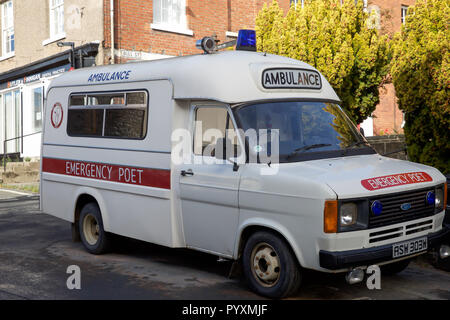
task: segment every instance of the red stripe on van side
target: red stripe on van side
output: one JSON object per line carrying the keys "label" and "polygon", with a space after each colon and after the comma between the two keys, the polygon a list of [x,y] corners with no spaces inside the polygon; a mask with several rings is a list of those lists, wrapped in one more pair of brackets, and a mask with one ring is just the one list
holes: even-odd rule
{"label": "red stripe on van side", "polygon": [[170,170],[141,168],[107,164],[105,163],[97,163],[81,161],[49,158],[43,158],[43,163],[42,168],[43,172],[67,175],[107,181],[137,185],[166,189],[170,189]]}

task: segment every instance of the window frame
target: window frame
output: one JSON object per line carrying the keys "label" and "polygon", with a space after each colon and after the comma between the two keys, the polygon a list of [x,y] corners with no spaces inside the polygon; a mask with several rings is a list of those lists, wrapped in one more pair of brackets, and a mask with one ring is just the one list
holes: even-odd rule
{"label": "window frame", "polygon": [[[44,102],[45,86],[41,83],[38,84],[33,86],[29,86],[29,101],[31,106],[32,122],[32,129],[34,133],[39,132],[43,130],[44,116],[43,117]],[[40,115],[41,113],[40,125],[41,126],[37,127],[35,122],[40,120],[36,120],[36,114],[37,116],[35,101],[35,94],[36,90],[40,90],[41,97],[40,102]]]}
{"label": "window frame", "polygon": [[[1,35],[2,39],[2,57],[11,56],[15,55],[15,39],[14,16],[14,5],[12,0],[2,3],[1,6],[2,31]],[[11,5],[10,14],[13,16],[10,18],[6,18],[8,8],[6,6]],[[7,21],[11,22],[11,26],[7,25]],[[9,46],[10,51],[8,52],[6,51]],[[10,32],[12,31],[8,36],[4,36]],[[10,40],[7,41],[9,35]],[[14,48],[14,50],[11,49]]]}
{"label": "window frame", "polygon": [[290,0],[290,5],[292,6],[293,3],[296,9],[297,7],[297,6],[299,3],[300,1],[301,7],[302,8],[304,8],[304,0]]}
{"label": "window frame", "polygon": [[[68,111],[66,128],[66,132],[69,137],[89,138],[106,139],[133,140],[139,141],[147,139],[149,128],[149,93],[147,89],[139,88],[140,89],[118,90],[82,92],[71,92],[68,97]],[[130,105],[133,107],[127,107],[126,100],[126,94],[134,92],[145,92],[146,96],[146,102],[145,107],[140,108],[145,110],[145,115],[144,120],[145,134],[141,138],[137,138],[113,136],[105,136],[106,114],[106,110],[110,110],[133,109],[140,109],[136,104]],[[96,110],[98,109],[103,110],[102,131],[102,135],[99,136],[95,135],[85,135],[73,134],[69,133],[69,110]],[[107,105],[103,104],[95,105],[76,105],[71,108],[71,96],[86,96],[98,94],[97,95],[119,94],[123,93],[125,97],[125,103],[122,105]]]}
{"label": "window frame", "polygon": [[[6,143],[6,150],[2,150],[4,154],[21,152],[23,139],[20,139],[21,135],[21,132],[23,128],[23,124],[21,120],[23,115],[23,111],[21,107],[23,97],[22,96],[22,89],[16,87],[3,92],[2,93],[2,105],[1,107],[3,112],[4,122],[2,125],[4,130],[3,135],[4,140],[15,138],[15,140],[11,140]],[[11,104],[10,109],[6,104],[6,96],[10,94]],[[16,151],[10,151],[10,145],[13,145],[13,149]],[[12,132],[14,136],[10,136],[10,132]],[[14,121],[11,121],[13,117]]]}
{"label": "window frame", "polygon": [[[59,38],[57,39],[64,38],[65,36],[65,17],[64,13],[65,9],[65,5],[64,0],[61,1],[63,2],[57,5],[52,5],[52,1],[55,1],[53,0],[49,0],[49,35],[50,39],[54,39]],[[54,18],[53,11],[57,10],[57,9],[61,7],[62,7],[63,16],[62,23],[62,31],[58,33],[54,29]]]}
{"label": "window frame", "polygon": [[[225,109],[227,116],[225,122],[225,134],[228,138],[228,129],[229,122],[230,120],[234,128],[235,134],[237,138],[237,146],[242,150],[241,154],[234,158],[237,162],[241,157],[245,159],[245,151],[243,147],[243,143],[241,135],[234,116],[233,111],[230,105],[212,104],[191,104],[191,116],[190,116],[192,144],[190,150],[192,157],[202,157],[215,158],[215,157],[202,154],[195,154],[196,125],[197,117],[196,117],[198,109],[209,108]],[[229,159],[222,159],[228,162],[233,162]],[[203,136],[202,141],[203,143]]]}
{"label": "window frame", "polygon": [[404,25],[406,24],[407,11],[409,7],[410,6],[405,5],[401,5],[401,24]]}
{"label": "window frame", "polygon": [[[181,19],[181,23],[174,23],[174,21],[163,21],[161,16],[164,1],[168,0],[159,0],[157,1],[153,1],[153,7],[152,18],[151,29],[164,31],[176,33],[193,36],[193,31],[189,29],[187,15],[186,10],[187,4],[187,0],[180,0],[181,2],[180,15]],[[157,4],[160,8],[160,21],[156,21],[156,12]],[[168,12],[171,10],[168,6]],[[168,14],[168,18],[170,15]]]}

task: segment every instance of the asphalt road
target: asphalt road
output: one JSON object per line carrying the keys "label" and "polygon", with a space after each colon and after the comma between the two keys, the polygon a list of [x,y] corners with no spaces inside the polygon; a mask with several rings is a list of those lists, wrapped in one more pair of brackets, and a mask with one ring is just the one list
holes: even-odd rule
{"label": "asphalt road", "polygon": [[[38,196],[22,195],[0,191],[0,299],[210,299],[260,299],[262,298],[248,291],[243,280],[237,277],[231,279],[227,277],[231,264],[227,262],[218,262],[216,257],[184,249],[170,249],[125,238],[120,238],[113,253],[100,256],[89,255],[83,248],[82,244],[72,242],[70,227],[68,223],[38,211]],[[381,276],[381,290],[369,290],[364,283],[349,286],[345,281],[343,275],[326,275],[314,272],[305,272],[302,289],[293,299],[450,299],[450,273],[435,269],[428,264],[424,257],[411,264],[405,271],[394,277]],[[81,290],[67,290],[66,281],[69,276],[66,272],[69,265],[78,265],[81,270]]]}

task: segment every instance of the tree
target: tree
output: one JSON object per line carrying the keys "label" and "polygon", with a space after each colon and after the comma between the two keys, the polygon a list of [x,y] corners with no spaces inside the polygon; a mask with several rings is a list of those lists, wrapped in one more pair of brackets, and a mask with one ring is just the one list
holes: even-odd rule
{"label": "tree", "polygon": [[258,50],[270,53],[286,56],[306,62],[318,69],[328,80],[342,100],[342,105],[354,122],[359,123],[371,115],[379,101],[379,88],[388,72],[389,52],[386,36],[381,36],[376,28],[370,28],[370,18],[368,13],[364,12],[362,1],[344,0],[341,6],[340,0],[306,0],[303,8],[299,5],[291,7],[286,17],[276,0],[274,0],[270,6],[265,5],[256,18],[256,29]]}
{"label": "tree", "polygon": [[399,108],[405,112],[405,124],[404,131],[410,159],[414,161],[434,166],[445,173],[450,173],[450,108],[449,104],[450,72],[450,34],[449,30],[450,18],[450,2],[439,0],[417,0],[416,5],[408,9],[406,21],[399,34],[394,38],[393,53],[393,60],[391,72],[399,104]]}

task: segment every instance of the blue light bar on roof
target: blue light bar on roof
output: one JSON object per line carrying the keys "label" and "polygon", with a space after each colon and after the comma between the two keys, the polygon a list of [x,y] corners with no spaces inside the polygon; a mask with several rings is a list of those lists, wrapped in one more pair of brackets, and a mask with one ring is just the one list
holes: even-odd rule
{"label": "blue light bar on roof", "polygon": [[243,30],[239,30],[238,37],[236,45],[236,50],[251,51],[256,51],[256,34],[254,30],[249,30],[241,29]]}

